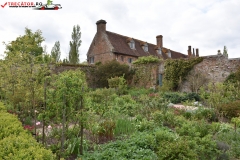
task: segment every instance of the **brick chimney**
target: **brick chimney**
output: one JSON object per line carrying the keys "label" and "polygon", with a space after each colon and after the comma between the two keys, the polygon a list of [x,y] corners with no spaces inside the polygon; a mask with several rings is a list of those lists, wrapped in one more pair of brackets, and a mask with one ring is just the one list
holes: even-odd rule
{"label": "brick chimney", "polygon": [[191,46],[188,46],[188,57],[191,57],[192,56],[191,51]]}
{"label": "brick chimney", "polygon": [[200,49],[196,48],[196,57],[199,57],[199,50]]}
{"label": "brick chimney", "polygon": [[195,49],[193,47],[193,57],[195,57]]}
{"label": "brick chimney", "polygon": [[163,36],[162,35],[158,35],[157,37],[156,35],[157,47],[158,47],[162,48],[163,46],[163,40],[162,42]]}
{"label": "brick chimney", "polygon": [[104,20],[100,20],[96,22],[97,28],[97,32],[106,32],[106,23],[108,23]]}

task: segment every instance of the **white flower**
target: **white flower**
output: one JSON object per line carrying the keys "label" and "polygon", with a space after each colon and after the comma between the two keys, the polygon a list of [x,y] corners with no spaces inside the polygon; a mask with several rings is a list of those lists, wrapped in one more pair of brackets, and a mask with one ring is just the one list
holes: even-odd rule
{"label": "white flower", "polygon": [[41,123],[40,122],[36,122],[36,125],[40,125]]}
{"label": "white flower", "polygon": [[48,127],[48,129],[51,129],[52,128],[50,124]]}

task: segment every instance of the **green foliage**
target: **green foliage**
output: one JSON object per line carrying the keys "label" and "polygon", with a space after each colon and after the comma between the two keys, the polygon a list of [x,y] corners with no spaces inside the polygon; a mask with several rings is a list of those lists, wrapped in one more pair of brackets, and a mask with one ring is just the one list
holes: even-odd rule
{"label": "green foliage", "polygon": [[72,35],[71,38],[72,36],[72,41],[70,41],[70,48],[69,55],[68,60],[69,58],[69,63],[74,64],[78,64],[79,62],[79,48],[81,44],[82,40],[81,42],[81,37],[80,26],[78,25],[75,26],[74,24],[73,29]]}
{"label": "green foliage", "polygon": [[[48,160],[55,159],[55,156],[50,152],[52,151],[47,150],[40,146],[32,136],[28,134],[26,130],[24,130],[21,124],[18,120],[17,117],[8,113],[7,114],[5,110],[1,110],[0,113],[0,144],[0,159],[10,159],[8,160],[17,159],[31,159]],[[1,102],[0,104],[1,108],[5,108]]]}
{"label": "green foliage", "polygon": [[210,107],[217,109],[224,103],[228,103],[236,100],[240,98],[240,93],[232,83],[217,83],[215,84],[209,83],[207,87],[208,88],[201,87],[200,89],[200,93],[201,99],[207,103]]}
{"label": "green foliage", "polygon": [[165,98],[170,101],[170,102],[175,104],[190,100],[192,100],[199,101],[200,99],[199,95],[196,93],[187,93],[171,92],[165,92],[163,96]]}
{"label": "green foliage", "polygon": [[60,61],[61,52],[60,49],[60,42],[58,41],[56,41],[51,51],[51,57],[53,58],[53,62],[57,63],[58,62]]}
{"label": "green foliage", "polygon": [[94,153],[84,155],[83,159],[87,159],[92,160],[96,159],[103,160],[111,160],[114,156],[114,159],[138,159],[153,160],[157,160],[157,155],[153,152],[152,147],[155,146],[155,140],[153,135],[144,132],[136,135],[133,135],[130,139],[124,140],[119,140],[103,145],[93,152]]}
{"label": "green foliage", "polygon": [[230,119],[234,117],[236,117],[240,116],[240,100],[235,101],[221,104],[219,107],[219,112],[223,112],[224,115]]}
{"label": "green foliage", "polygon": [[159,159],[164,160],[169,160],[184,159],[188,159],[195,160],[199,159],[197,157],[196,151],[195,153],[190,146],[190,142],[186,140],[178,140],[170,143],[167,141],[163,141],[158,149],[158,150],[157,154]]}
{"label": "green foliage", "polygon": [[16,56],[18,55],[20,57],[24,55],[24,54],[28,54],[33,56],[37,56],[42,55],[43,51],[43,47],[42,49],[41,44],[44,40],[44,39],[42,36],[42,32],[39,30],[37,30],[34,34],[31,29],[25,28],[25,35],[21,36],[19,36],[16,40],[9,43],[10,44],[5,44],[6,46],[7,51],[5,52],[6,54],[6,59],[10,58],[12,56]]}
{"label": "green foliage", "polygon": [[124,64],[121,64],[115,60],[111,61],[109,61],[103,64],[101,64],[96,68],[95,75],[96,77],[95,82],[97,85],[97,87],[108,87],[108,79],[112,78],[113,77],[120,77],[124,75],[124,77],[127,81],[131,79],[132,72],[129,70],[129,66]]}
{"label": "green foliage", "polygon": [[227,150],[227,154],[229,154],[232,159],[239,159],[240,157],[240,145],[239,147],[240,141],[240,136],[239,132],[235,132],[232,128],[229,129],[225,131],[222,131],[218,133],[216,139],[221,142],[224,142],[226,145],[225,150]]}
{"label": "green foliage", "polygon": [[224,56],[228,57],[228,51],[226,46],[224,46],[223,53]]}
{"label": "green foliage", "polygon": [[135,132],[135,127],[132,120],[131,120],[127,118],[118,118],[116,121],[116,126],[114,130],[114,134],[115,136],[124,135],[128,135]]}
{"label": "green foliage", "polygon": [[165,72],[164,80],[169,81],[173,84],[173,89],[177,89],[180,83],[185,79],[189,72],[194,66],[195,65],[199,63],[204,59],[200,57],[197,58],[194,58],[186,60],[182,59],[172,60],[174,59],[169,59],[164,62]]}
{"label": "green foliage", "polygon": [[108,79],[108,83],[110,88],[115,88],[115,89],[119,95],[122,94],[126,93],[127,85],[126,81],[124,77],[124,75],[120,77],[116,77]]}
{"label": "green foliage", "polygon": [[[238,83],[236,82],[240,83],[240,66],[235,73],[231,73],[226,79],[225,82],[227,82]],[[238,86],[240,86],[239,83]]]}
{"label": "green foliage", "polygon": [[137,60],[133,62],[134,66],[134,69],[135,73],[133,77],[133,82],[134,86],[140,87],[144,87],[145,89],[148,85],[153,86],[157,84],[153,83],[151,83],[155,81],[154,78],[156,77],[153,75],[155,72],[157,67],[158,67],[161,60],[157,57],[152,56],[148,56],[146,57],[141,57],[137,59]]}
{"label": "green foliage", "polygon": [[160,61],[161,60],[157,57],[155,57],[151,55],[152,56],[148,56],[140,57],[135,61],[132,63],[138,65],[144,64],[159,63]]}

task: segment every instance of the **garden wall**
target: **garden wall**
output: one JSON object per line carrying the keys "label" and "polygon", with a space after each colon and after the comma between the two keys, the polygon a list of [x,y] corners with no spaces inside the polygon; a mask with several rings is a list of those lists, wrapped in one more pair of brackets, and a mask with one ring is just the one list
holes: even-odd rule
{"label": "garden wall", "polygon": [[[208,79],[208,82],[212,82],[214,83],[219,82],[223,82],[228,76],[231,72],[236,72],[237,70],[240,66],[240,58],[235,58],[229,59],[226,57],[222,55],[214,55],[210,56],[203,56],[203,58],[204,58],[202,62],[194,66],[193,70],[191,70],[195,73],[200,73]],[[190,84],[187,79],[183,84],[180,91],[183,91],[190,92]]]}
{"label": "garden wall", "polygon": [[96,86],[95,82],[94,84],[95,75],[94,77],[95,69],[95,65],[87,65],[79,64],[75,65],[69,64],[54,64],[50,65],[50,67],[51,71],[52,69],[52,73],[57,74],[65,71],[72,70],[80,69],[81,70],[85,73],[87,82],[89,87],[91,88],[95,88]]}

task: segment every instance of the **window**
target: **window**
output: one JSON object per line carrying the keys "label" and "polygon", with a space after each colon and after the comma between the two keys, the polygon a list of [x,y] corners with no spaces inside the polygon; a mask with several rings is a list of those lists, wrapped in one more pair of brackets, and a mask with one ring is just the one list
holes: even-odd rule
{"label": "window", "polygon": [[121,57],[121,61],[124,61],[124,57],[122,55]]}
{"label": "window", "polygon": [[129,45],[131,49],[135,49],[135,43],[132,39],[129,43]]}
{"label": "window", "polygon": [[172,51],[168,50],[168,57],[171,58],[171,52]]}
{"label": "window", "polygon": [[128,63],[132,63],[132,58],[128,58]]}
{"label": "window", "polygon": [[163,76],[162,74],[159,74],[159,81],[158,79],[159,83],[159,86],[162,86],[162,82]]}
{"label": "window", "polygon": [[160,47],[158,50],[158,54],[161,55],[162,55],[162,51]]}
{"label": "window", "polygon": [[94,57],[90,57],[90,61],[89,59],[91,65],[92,64],[94,63]]}
{"label": "window", "polygon": [[148,52],[148,47],[147,43],[145,44],[144,44],[143,48],[145,52]]}

